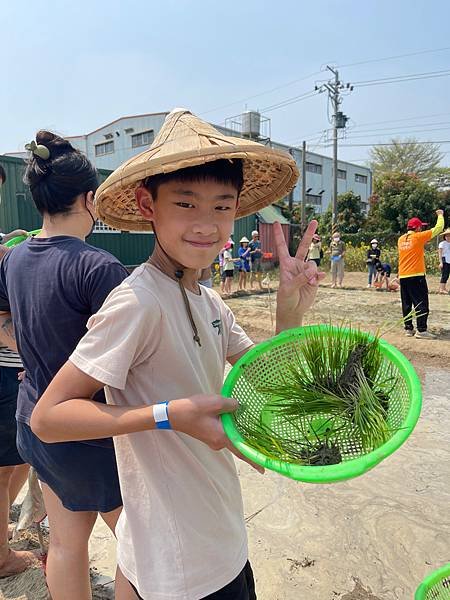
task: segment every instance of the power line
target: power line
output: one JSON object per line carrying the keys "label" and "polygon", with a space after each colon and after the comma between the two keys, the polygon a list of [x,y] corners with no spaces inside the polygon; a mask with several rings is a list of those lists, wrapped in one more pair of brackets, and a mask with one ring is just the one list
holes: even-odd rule
{"label": "power line", "polygon": [[[429,123],[424,123],[422,124],[418,123],[409,125],[401,125],[405,129],[409,129],[419,127],[423,128],[436,126],[443,125],[450,125],[450,122],[448,121]],[[360,129],[356,127],[352,129],[349,128],[349,132],[351,135],[354,130],[358,133],[367,133],[383,131],[391,131],[398,128],[392,126],[387,128],[365,129]]]}
{"label": "power line", "polygon": [[[437,144],[449,144],[450,140],[439,140],[435,141],[419,141],[409,142],[381,143],[359,144],[341,144],[341,147],[365,147],[382,146],[405,145],[414,145],[418,144],[422,145]],[[330,147],[330,145],[327,146]]]}
{"label": "power line", "polygon": [[422,73],[396,76],[385,78],[355,82],[352,84],[355,86],[362,87],[366,87],[378,85],[384,85],[394,83],[399,83],[408,81],[412,81],[445,77],[450,75],[450,70],[442,70],[444,71],[439,71]]}
{"label": "power line", "polygon": [[[360,130],[356,128],[352,129],[348,129],[347,138],[354,139],[371,137],[376,135],[380,136],[395,135],[400,135],[418,133],[425,133],[431,131],[445,131],[450,129],[441,127],[443,125],[450,125],[450,121],[425,124],[419,129],[409,131],[404,130],[421,126],[419,124],[409,125],[403,125],[404,129],[400,130],[400,131],[393,127],[376,129]],[[330,128],[316,132],[316,135],[306,136],[302,138],[306,141],[313,141],[318,139],[318,134],[320,133],[318,144],[319,144],[321,138],[326,134],[332,130]],[[299,140],[297,137],[296,139],[297,143]],[[432,127],[436,125],[440,127]],[[386,132],[384,133],[377,133],[379,132]],[[365,135],[359,135],[360,133]],[[291,143],[294,143],[293,139]]]}
{"label": "power line", "polygon": [[[317,71],[301,78],[282,84],[270,89],[248,97],[223,105],[217,107],[200,113],[198,114],[203,115],[208,114],[224,108],[227,108],[236,104],[242,103],[255,98],[272,93],[273,92],[306,80],[321,74],[321,71]],[[261,110],[267,110],[266,108]]]}
{"label": "power line", "polygon": [[371,122],[356,124],[355,127],[361,127],[369,125],[375,125],[380,124],[393,123],[409,121],[421,119],[437,117],[444,116],[449,116],[450,113],[436,113],[438,114],[421,115],[417,115],[417,116],[399,119],[394,119],[381,121]]}
{"label": "power line", "polygon": [[373,63],[380,62],[413,56],[421,55],[431,53],[446,51],[450,50],[450,47],[444,47],[440,48],[412,52],[399,55],[384,57],[376,59],[370,59],[362,61],[340,65],[340,67],[349,67]]}
{"label": "power line", "polygon": [[327,131],[324,131],[315,144],[312,144],[312,146],[309,150],[310,152],[314,152],[320,145],[320,143],[323,137],[326,135]]}
{"label": "power line", "polygon": [[273,105],[265,107],[260,110],[265,113],[296,103],[300,101],[314,96],[318,94],[318,92],[314,90],[314,91],[305,92],[305,93],[285,100]]}
{"label": "power line", "polygon": [[352,140],[355,139],[361,139],[373,137],[380,137],[400,135],[407,135],[419,133],[425,133],[437,131],[445,131],[450,130],[450,127],[439,127],[435,128],[421,129],[409,131],[393,131],[382,133],[367,133],[363,135],[349,135],[348,138]]}

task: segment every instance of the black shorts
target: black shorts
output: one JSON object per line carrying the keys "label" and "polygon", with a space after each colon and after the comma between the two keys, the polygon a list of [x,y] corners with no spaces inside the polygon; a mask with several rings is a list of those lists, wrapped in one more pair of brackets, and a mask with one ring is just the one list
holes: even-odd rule
{"label": "black shorts", "polygon": [[[209,595],[202,600],[257,600],[255,589],[255,585],[252,568],[248,560],[243,569],[233,581],[220,590]],[[135,587],[130,583],[131,586],[135,592],[139,600],[145,600],[138,593]]]}
{"label": "black shorts", "polygon": [[232,278],[234,275],[234,270],[226,270],[222,273],[224,273],[224,278]]}
{"label": "black shorts", "polygon": [[443,263],[443,267],[441,275],[440,283],[442,284],[446,284],[449,278],[450,274],[450,263],[444,262]]}
{"label": "black shorts", "polygon": [[18,373],[24,369],[21,368],[0,366],[0,467],[20,465],[25,463],[18,452],[16,442],[17,428],[16,415],[18,387],[19,389]]}

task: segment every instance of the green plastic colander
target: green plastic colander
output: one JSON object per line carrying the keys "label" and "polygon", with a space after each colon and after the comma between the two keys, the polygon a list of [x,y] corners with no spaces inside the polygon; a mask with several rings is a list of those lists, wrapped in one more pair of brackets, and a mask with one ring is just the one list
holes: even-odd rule
{"label": "green plastic colander", "polygon": [[450,562],[444,566],[428,575],[420,585],[417,590],[415,596],[415,600],[450,600]]}
{"label": "green plastic colander", "polygon": [[[364,451],[349,432],[350,428],[344,428],[337,433],[334,441],[338,442],[343,462],[325,466],[307,465],[271,458],[247,443],[239,429],[239,420],[243,418],[249,422],[267,424],[265,406],[270,398],[257,389],[262,383],[277,381],[287,372],[295,357],[301,356],[298,350],[305,335],[310,331],[321,334],[326,345],[328,336],[339,330],[343,336],[351,330],[328,325],[314,325],[286,331],[271,339],[256,346],[244,355],[234,366],[227,377],[222,390],[222,396],[236,398],[241,406],[237,412],[221,415],[225,432],[235,447],[248,458],[260,465],[296,480],[314,483],[329,483],[359,476],[371,469],[399,448],[413,431],[420,414],[422,398],[420,381],[412,365],[400,351],[383,340],[377,340],[383,359],[380,370],[397,375],[397,383],[389,395],[389,405],[387,420],[392,435],[384,444],[373,450]],[[269,425],[280,437],[298,435],[298,428],[293,431],[291,423],[286,418],[278,417]],[[313,415],[313,423],[317,424],[316,432],[332,415],[322,414]],[[374,335],[365,334],[368,340],[374,340]],[[311,417],[306,425],[311,428]]]}
{"label": "green plastic colander", "polygon": [[41,229],[37,229],[32,231],[27,232],[27,236],[23,235],[14,237],[4,244],[7,247],[11,248],[16,246],[30,237],[33,237],[41,232]]}

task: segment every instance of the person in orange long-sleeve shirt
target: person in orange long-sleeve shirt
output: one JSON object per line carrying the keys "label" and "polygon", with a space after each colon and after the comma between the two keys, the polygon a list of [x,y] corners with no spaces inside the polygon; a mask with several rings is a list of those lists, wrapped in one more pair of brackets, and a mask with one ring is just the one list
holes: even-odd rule
{"label": "person in orange long-sleeve shirt", "polygon": [[[408,220],[408,231],[398,239],[399,265],[399,274],[403,316],[406,335],[410,337],[414,336],[419,339],[436,339],[435,335],[427,331],[427,323],[429,311],[428,288],[426,278],[424,247],[431,239],[439,235],[444,230],[444,212],[440,209],[436,211],[437,217],[436,225],[431,229],[423,231],[423,227],[428,225],[416,217]],[[413,307],[416,312],[417,326],[417,332],[415,331],[411,314]]]}

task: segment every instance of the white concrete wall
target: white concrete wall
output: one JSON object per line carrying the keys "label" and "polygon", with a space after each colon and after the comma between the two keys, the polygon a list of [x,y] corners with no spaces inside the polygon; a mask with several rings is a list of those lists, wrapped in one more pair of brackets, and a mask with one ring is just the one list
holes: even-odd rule
{"label": "white concrete wall", "polygon": [[[146,149],[147,145],[132,148],[132,136],[147,131],[153,130],[156,137],[164,121],[165,113],[152,115],[121,118],[85,136],[70,138],[71,142],[85,152],[90,160],[99,168],[113,170],[130,158]],[[102,155],[96,155],[96,145],[113,142],[114,148],[113,152]],[[133,129],[126,134],[125,129]],[[112,134],[112,138],[108,137]]]}

